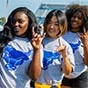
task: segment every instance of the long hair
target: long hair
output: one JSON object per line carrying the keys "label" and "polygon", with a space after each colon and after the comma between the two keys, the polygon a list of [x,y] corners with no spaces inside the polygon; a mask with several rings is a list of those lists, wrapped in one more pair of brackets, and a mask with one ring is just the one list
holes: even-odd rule
{"label": "long hair", "polygon": [[8,17],[7,21],[4,26],[3,29],[2,33],[1,31],[0,34],[0,51],[1,53],[3,49],[6,44],[14,38],[15,34],[13,29],[14,29],[12,25],[13,18],[16,13],[19,12],[23,12],[27,15],[30,22],[29,23],[26,34],[27,37],[30,41],[32,38],[32,28],[34,25],[34,24],[38,25],[37,24],[36,18],[33,12],[27,8],[25,7],[19,7],[15,9],[10,13],[10,15]]}
{"label": "long hair", "polygon": [[[14,30],[12,29],[14,29],[12,25],[13,18],[14,16],[17,12],[21,12],[25,13],[28,17],[29,21],[29,23],[26,34],[27,34],[28,39],[31,40],[32,36],[32,27],[35,25],[37,25],[37,21],[35,16],[33,12],[27,8],[25,7],[19,7],[15,9],[14,9],[8,17],[7,21],[4,27],[10,28],[8,29],[11,30],[11,34],[14,38],[15,35]],[[6,29],[5,28],[5,30],[6,30]]]}

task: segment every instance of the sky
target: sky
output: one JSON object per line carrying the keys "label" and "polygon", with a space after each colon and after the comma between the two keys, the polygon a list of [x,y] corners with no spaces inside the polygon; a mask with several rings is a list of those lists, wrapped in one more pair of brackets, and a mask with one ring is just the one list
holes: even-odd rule
{"label": "sky", "polygon": [[7,1],[7,0],[0,0],[0,17],[6,17],[7,18],[9,14],[10,14],[12,10],[18,7],[23,6],[27,7],[33,11],[35,14],[35,12],[38,8],[41,3],[49,3],[51,4],[54,3],[52,4],[56,3],[61,4],[59,3],[64,4],[70,4],[75,3],[84,4],[88,5],[88,0],[8,0],[8,2],[8,7],[6,3]]}
{"label": "sky", "polygon": [[25,6],[31,9],[31,11],[32,9],[34,13],[36,9],[35,10],[35,6],[37,8],[41,2],[42,1],[44,0],[8,0],[8,2],[8,7],[6,3],[7,1],[7,0],[0,0],[0,17],[7,17],[13,9],[14,9],[21,6]]}

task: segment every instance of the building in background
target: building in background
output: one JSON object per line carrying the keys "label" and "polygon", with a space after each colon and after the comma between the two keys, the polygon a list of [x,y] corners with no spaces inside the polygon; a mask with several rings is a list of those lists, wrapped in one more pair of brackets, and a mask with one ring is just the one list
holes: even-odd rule
{"label": "building in background", "polygon": [[35,13],[37,20],[39,23],[39,24],[43,23],[44,19],[47,14],[48,13],[52,10],[54,9],[58,9],[64,11],[65,11],[66,7],[66,5],[64,4],[44,4],[42,3],[38,9],[37,9]]}
{"label": "building in background", "polygon": [[66,9],[66,6],[72,4],[78,4],[76,3],[83,5],[87,5],[88,7],[88,0],[0,0],[0,18],[3,17],[5,17],[7,21],[7,18],[10,13],[11,11],[12,13],[12,10],[18,7],[22,6],[25,7],[23,6],[27,7],[32,10],[35,14],[37,18],[38,22],[42,23],[46,15],[50,10],[54,9],[58,9],[62,10]]}
{"label": "building in background", "polygon": [[67,8],[67,6],[74,4],[79,4],[88,6],[88,2],[87,4],[88,1],[86,0],[65,0],[67,1],[61,0],[42,0],[41,4],[39,6],[36,10],[35,13],[37,20],[39,23],[40,24],[44,22],[44,19],[48,12],[54,9],[58,9],[63,11],[64,12]]}

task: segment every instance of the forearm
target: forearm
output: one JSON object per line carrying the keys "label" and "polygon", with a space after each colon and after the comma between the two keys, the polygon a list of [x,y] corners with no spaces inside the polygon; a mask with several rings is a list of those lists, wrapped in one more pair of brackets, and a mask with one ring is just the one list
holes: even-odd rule
{"label": "forearm", "polygon": [[72,66],[68,58],[68,56],[67,56],[63,59],[62,68],[63,72],[67,75],[69,75],[72,71]]}
{"label": "forearm", "polygon": [[88,45],[86,45],[88,44],[84,45],[84,61],[87,66],[88,64]]}
{"label": "forearm", "polygon": [[40,57],[40,49],[36,49],[38,50],[34,50],[33,60],[32,61],[29,68],[29,72],[28,70],[29,73],[28,73],[30,77],[34,80],[35,80],[40,76],[41,72]]}

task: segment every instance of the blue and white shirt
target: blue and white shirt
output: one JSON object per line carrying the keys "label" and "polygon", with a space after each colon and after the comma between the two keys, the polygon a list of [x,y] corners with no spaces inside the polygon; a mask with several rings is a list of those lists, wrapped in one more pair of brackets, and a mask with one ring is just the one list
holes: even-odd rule
{"label": "blue and white shirt", "polygon": [[[43,42],[44,50],[44,55],[42,63],[43,63],[43,67],[41,77],[36,81],[39,83],[47,84],[54,85],[58,84],[62,79],[64,74],[63,75],[62,67],[62,63],[63,59],[61,54],[56,51],[59,46],[59,42],[58,38],[56,39],[44,38]],[[60,39],[61,43],[67,47],[67,50],[70,62],[71,62],[73,68],[74,70],[74,64],[75,66],[74,60],[74,56],[71,48],[69,44],[61,37]]]}
{"label": "blue and white shirt", "polygon": [[76,78],[77,77],[85,71],[87,70],[87,66],[85,65],[84,61],[83,57],[84,59],[84,54],[83,45],[80,39],[81,38],[79,38],[77,33],[75,33],[68,31],[63,37],[70,45],[72,47],[75,59],[75,68],[71,75],[70,76],[66,76],[66,77],[71,78]]}
{"label": "blue and white shirt", "polygon": [[[30,80],[31,80],[27,74],[30,63],[32,60],[33,53],[33,49],[31,44],[29,40],[26,38],[21,38],[17,37],[7,45],[4,49],[3,53],[3,57],[0,62],[0,88],[30,88]],[[41,54],[42,56],[42,52],[41,50]]]}

